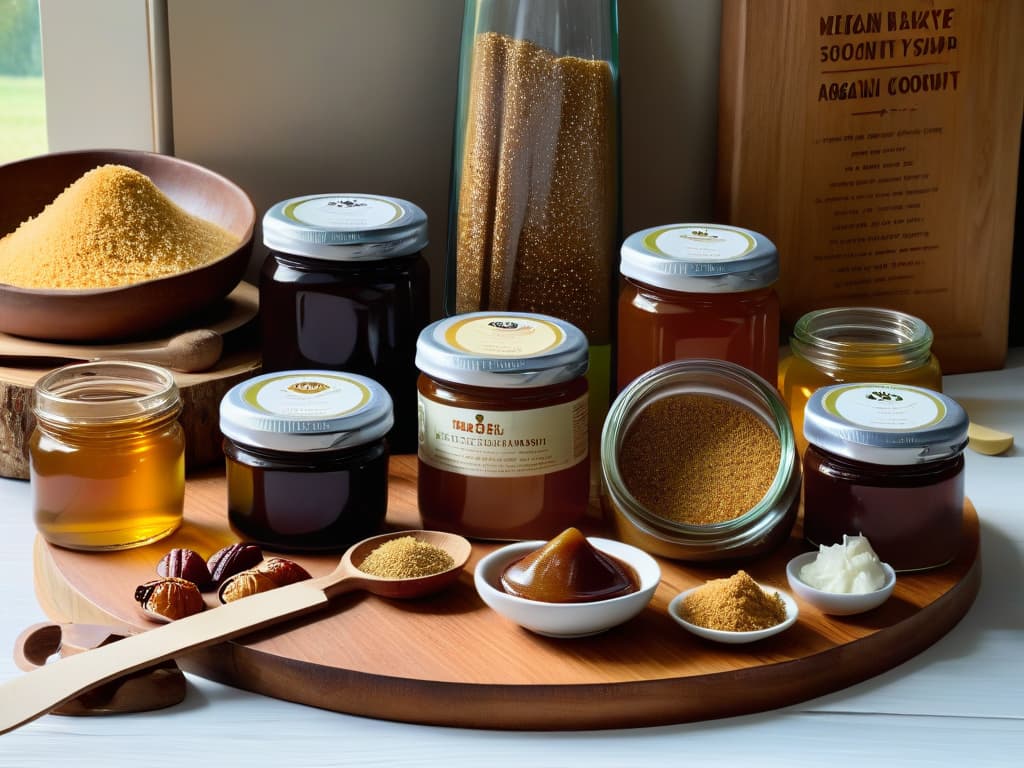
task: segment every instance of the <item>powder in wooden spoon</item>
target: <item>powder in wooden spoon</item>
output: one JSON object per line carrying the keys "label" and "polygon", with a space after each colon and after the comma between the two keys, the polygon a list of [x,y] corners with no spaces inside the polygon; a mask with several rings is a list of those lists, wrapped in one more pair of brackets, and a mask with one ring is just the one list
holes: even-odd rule
{"label": "powder in wooden spoon", "polygon": [[227,255],[240,245],[238,238],[216,225],[187,213],[160,191],[147,176],[133,169],[118,165],[104,165],[85,173],[38,215],[22,223],[19,228],[0,240],[0,282],[24,288],[94,288],[122,286],[188,271]]}
{"label": "powder in wooden spoon", "polygon": [[448,552],[427,542],[418,540],[412,536],[404,536],[384,542],[374,549],[358,566],[359,570],[378,577],[399,579],[424,577],[447,571],[455,565],[454,559]]}

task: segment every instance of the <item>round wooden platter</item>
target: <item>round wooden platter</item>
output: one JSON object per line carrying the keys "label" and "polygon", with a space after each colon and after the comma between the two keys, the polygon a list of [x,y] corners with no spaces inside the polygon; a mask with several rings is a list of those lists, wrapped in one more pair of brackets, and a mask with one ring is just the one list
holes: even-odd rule
{"label": "round wooden platter", "polygon": [[[199,372],[173,372],[182,400],[182,413],[179,419],[186,433],[186,465],[191,468],[203,467],[222,460],[218,410],[221,398],[233,385],[259,372],[260,359],[248,331],[258,312],[258,289],[253,285],[242,281],[225,300],[191,320],[191,327],[175,329],[174,333],[201,327],[218,332],[225,337],[224,355],[211,369]],[[119,351],[132,351],[166,344],[172,335],[120,344],[70,345],[26,339],[0,333],[0,476],[24,479],[29,477],[28,440],[36,423],[31,408],[33,386],[44,374],[56,367],[93,354],[114,358]]]}
{"label": "round wooden platter", "polygon": [[[179,664],[188,671],[256,692],[337,711],[399,721],[466,727],[540,730],[629,727],[701,720],[776,708],[842,688],[900,664],[944,635],[970,608],[981,582],[977,515],[969,502],[965,509],[963,547],[956,561],[940,570],[899,576],[894,596],[880,608],[857,617],[827,617],[803,602],[798,623],[782,634],[747,646],[719,646],[686,633],[666,614],[668,602],[683,589],[736,572],[736,564],[698,567],[662,560],[663,578],[650,606],[636,619],[596,637],[560,641],[535,635],[491,612],[475,593],[471,574],[479,558],[499,545],[474,542],[474,554],[459,582],[446,593],[414,602],[391,601],[363,594],[342,595],[323,612],[181,657]],[[206,556],[237,538],[226,525],[224,481],[219,473],[188,481],[185,525],[171,538],[147,547],[116,553],[90,554],[58,549],[38,539],[35,554],[37,592],[41,605],[54,620],[119,625],[139,632],[156,626],[141,615],[133,599],[134,586],[154,577],[158,559],[171,547],[189,547]],[[389,527],[417,528],[415,456],[392,458]],[[805,548],[795,537],[772,556],[742,565],[757,580],[786,590],[785,562]],[[331,571],[338,558],[334,556],[294,557],[316,576]]]}

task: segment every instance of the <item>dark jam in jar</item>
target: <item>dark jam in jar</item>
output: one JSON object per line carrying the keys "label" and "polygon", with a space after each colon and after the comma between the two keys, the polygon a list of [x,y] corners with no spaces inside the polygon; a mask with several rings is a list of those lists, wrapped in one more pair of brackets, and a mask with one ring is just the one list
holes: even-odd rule
{"label": "dark jam in jar", "polygon": [[454,316],[430,325],[420,334],[416,363],[423,373],[419,379],[420,435],[418,462],[418,502],[425,526],[488,539],[550,538],[585,516],[589,499],[587,352],[587,340],[580,330],[563,321],[537,314],[480,312]]}
{"label": "dark jam in jar", "polygon": [[632,235],[623,243],[620,269],[625,279],[619,302],[617,383],[619,391],[638,376],[666,362],[691,359],[718,359],[738,364],[774,383],[777,376],[779,336],[779,303],[773,285],[778,275],[778,255],[775,246],[764,236],[749,230],[717,225],[682,224],[643,230]]}
{"label": "dark jam in jar", "polygon": [[268,372],[309,368],[361,374],[379,381],[392,396],[396,423],[388,437],[393,453],[408,453],[416,450],[415,344],[418,333],[429,321],[429,268],[421,252],[427,241],[426,216],[418,207],[404,200],[368,195],[316,195],[288,200],[271,207],[264,219],[264,243],[272,249],[263,266],[260,281],[260,306],[263,370]]}
{"label": "dark jam in jar", "polygon": [[879,557],[898,571],[915,571],[943,566],[954,559],[959,549],[963,522],[964,482],[963,475],[967,425],[966,414],[954,401],[938,393],[915,386],[884,384],[841,384],[817,390],[807,404],[804,427],[809,445],[804,455],[804,536],[814,546],[837,544],[845,534],[867,536]]}
{"label": "dark jam in jar", "polygon": [[228,392],[221,404],[221,424],[226,462],[229,522],[243,538],[271,549],[298,551],[338,551],[380,531],[385,519],[388,497],[388,447],[385,435],[392,423],[391,399],[380,385],[364,376],[311,370],[265,374],[241,383]]}
{"label": "dark jam in jar", "polygon": [[354,449],[300,455],[247,448],[227,440],[223,449],[227,460],[228,512],[230,522],[247,540],[272,549],[302,551],[339,550],[381,531],[387,507],[388,449],[383,439]]}

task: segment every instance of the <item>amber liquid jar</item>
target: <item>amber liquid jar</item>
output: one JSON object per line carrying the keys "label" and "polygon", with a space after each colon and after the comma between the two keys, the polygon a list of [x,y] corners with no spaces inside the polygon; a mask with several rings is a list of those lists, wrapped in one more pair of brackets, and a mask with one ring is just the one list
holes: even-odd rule
{"label": "amber liquid jar", "polygon": [[391,400],[384,388],[366,377],[325,371],[307,370],[265,374],[241,383],[227,393],[221,403],[221,429],[224,434],[229,522],[242,538],[270,549],[303,552],[338,551],[381,531],[387,511],[389,451],[385,435],[392,425]]}
{"label": "amber liquid jar", "polygon": [[415,346],[417,335],[429,320],[429,268],[421,252],[427,241],[427,216],[416,206],[404,200],[368,195],[317,195],[286,200],[273,206],[264,217],[264,243],[272,249],[263,266],[260,279],[260,307],[263,371],[268,372],[304,369],[334,370],[364,375],[379,381],[392,396],[395,423],[388,437],[392,452],[409,453],[416,451]]}
{"label": "amber liquid jar", "polygon": [[761,234],[740,228],[710,225],[681,224],[644,230],[631,235],[623,244],[620,270],[626,279],[619,299],[617,384],[620,391],[639,375],[673,360],[700,359],[725,360],[742,366],[775,383],[777,375],[779,338],[779,303],[773,285],[778,275],[778,256],[774,245]]}
{"label": "amber liquid jar", "polygon": [[418,343],[420,424],[418,474],[418,500],[424,526],[487,539],[551,538],[586,515],[589,496],[587,405],[587,342],[583,333],[570,324],[540,314],[483,312],[455,316],[426,327]]}
{"label": "amber liquid jar", "polygon": [[184,495],[184,433],[177,419],[182,405],[172,374],[160,368],[140,363],[108,361],[67,366],[47,374],[36,384],[34,411],[37,423],[29,442],[30,474],[35,523],[45,540],[63,547],[85,550],[115,550],[144,545],[162,539],[178,528],[182,520]]}
{"label": "amber liquid jar", "polygon": [[820,389],[808,401],[805,428],[810,443],[804,455],[804,536],[814,547],[842,542],[843,534],[867,536],[879,557],[898,571],[915,571],[939,567],[953,561],[960,547],[964,502],[963,449],[966,443],[967,415],[954,401],[930,390],[911,386],[869,383],[831,386]]}
{"label": "amber liquid jar", "polygon": [[942,375],[939,363],[931,351],[933,335],[928,325],[916,317],[895,310],[865,307],[861,308],[830,308],[807,313],[797,322],[790,340],[790,356],[779,365],[778,386],[789,409],[801,455],[808,445],[802,433],[805,408],[810,397],[818,388],[840,383],[879,381],[923,387],[938,392],[942,391]]}

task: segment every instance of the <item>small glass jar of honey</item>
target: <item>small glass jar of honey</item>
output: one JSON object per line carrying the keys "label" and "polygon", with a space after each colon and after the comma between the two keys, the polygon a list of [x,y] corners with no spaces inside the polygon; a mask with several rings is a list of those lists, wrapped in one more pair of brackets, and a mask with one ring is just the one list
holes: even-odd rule
{"label": "small glass jar of honey", "polygon": [[620,270],[625,279],[619,302],[617,385],[620,391],[634,378],[669,361],[689,359],[717,359],[737,363],[773,383],[777,376],[779,337],[779,302],[773,286],[778,277],[778,251],[771,241],[758,233],[737,227],[697,224],[682,224],[641,230],[628,237],[622,246]]}
{"label": "small glass jar of honey", "polygon": [[781,362],[778,377],[779,389],[789,409],[801,456],[807,445],[803,431],[805,407],[812,393],[821,387],[839,383],[880,381],[918,386],[941,393],[942,375],[938,361],[931,351],[933,336],[931,329],[923,320],[897,310],[869,307],[840,307],[812,311],[802,316],[795,325],[790,342],[790,356]]}
{"label": "small glass jar of honey", "polygon": [[164,369],[142,363],[105,361],[70,365],[47,374],[34,385],[36,426],[29,443],[30,477],[36,526],[44,538],[53,545],[82,550],[114,550],[139,546],[162,539],[177,529],[182,521],[185,479],[183,430],[177,420],[182,406],[173,375]]}
{"label": "small glass jar of honey", "polygon": [[585,516],[589,500],[587,340],[583,332],[570,323],[545,315],[511,312],[474,312],[437,321],[423,330],[417,344],[419,407],[418,498],[424,526],[487,539],[550,538]]}
{"label": "small glass jar of honey", "polygon": [[380,383],[360,375],[319,370],[300,370],[263,374],[236,385],[221,399],[220,426],[224,436],[229,522],[242,537],[270,549],[305,552],[338,551],[381,530],[387,511],[389,446],[385,437],[393,423],[392,399]]}
{"label": "small glass jar of honey", "polygon": [[843,534],[867,536],[879,557],[898,571],[913,571],[939,567],[953,560],[960,546],[964,506],[963,450],[967,442],[968,416],[955,401],[939,393],[919,387],[886,383],[853,383],[819,388],[807,403],[803,429],[809,445],[804,455],[804,536],[814,547],[842,542]]}

